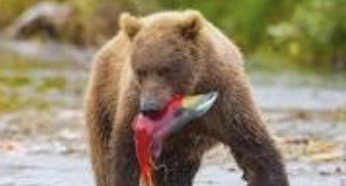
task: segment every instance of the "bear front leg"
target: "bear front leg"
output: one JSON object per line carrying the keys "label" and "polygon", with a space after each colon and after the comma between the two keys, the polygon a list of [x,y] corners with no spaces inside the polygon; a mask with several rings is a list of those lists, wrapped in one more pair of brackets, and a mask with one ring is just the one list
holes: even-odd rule
{"label": "bear front leg", "polygon": [[110,164],[111,168],[110,171],[111,175],[110,186],[139,186],[139,168],[138,163],[136,157],[135,146],[133,138],[133,133],[129,124],[128,125],[124,125],[114,129],[112,132],[110,147],[111,151],[109,159]]}
{"label": "bear front leg", "polygon": [[228,123],[223,127],[222,132],[223,142],[230,147],[236,161],[244,173],[243,177],[247,182],[249,186],[289,186],[284,164],[281,155],[275,145],[273,140],[267,131],[260,118],[249,113],[237,114],[233,120],[230,117],[228,121],[232,121],[232,123]]}
{"label": "bear front leg", "polygon": [[230,147],[235,159],[237,163],[244,173],[244,178],[247,182],[247,186],[287,186],[289,185],[282,157],[275,145],[274,141],[267,130],[259,112],[254,104],[248,91],[244,90],[231,95],[225,96],[220,100],[219,104],[222,104],[221,110],[215,110],[214,115],[213,113],[215,119],[219,116],[220,125],[212,125],[212,130],[216,131],[216,137],[226,145]]}
{"label": "bear front leg", "polygon": [[[185,128],[185,130],[181,131],[177,134],[173,136],[171,136],[171,140],[167,140],[164,147],[159,159],[155,161],[159,167],[155,173],[155,180],[157,184],[156,186],[193,186],[193,180],[200,166],[202,157],[204,153],[216,144],[215,139],[208,138],[195,131],[191,128]],[[201,123],[194,123],[189,126],[198,126],[198,130]]]}
{"label": "bear front leg", "polygon": [[115,110],[113,109],[106,109],[105,103],[101,101],[100,102],[101,98],[94,95],[100,95],[95,92],[96,90],[94,86],[88,98],[87,107],[86,118],[89,146],[89,152],[91,156],[92,167],[95,175],[96,186],[109,186],[109,177],[112,175],[109,171],[109,163],[108,159],[110,151],[109,150],[109,143],[112,129],[113,117]]}
{"label": "bear front leg", "polygon": [[246,139],[240,137],[237,139],[231,140],[230,144],[231,150],[233,154],[235,159],[240,167],[244,173],[243,178],[247,183],[248,186],[289,186],[287,178],[281,156],[277,150],[274,146],[271,141],[266,141],[258,142]]}
{"label": "bear front leg", "polygon": [[200,165],[200,159],[187,159],[187,156],[180,155],[175,153],[172,154],[175,154],[171,156],[167,155],[164,155],[162,159],[162,164],[158,166],[157,170],[155,172],[155,183],[159,186],[192,186],[193,184],[193,179]]}

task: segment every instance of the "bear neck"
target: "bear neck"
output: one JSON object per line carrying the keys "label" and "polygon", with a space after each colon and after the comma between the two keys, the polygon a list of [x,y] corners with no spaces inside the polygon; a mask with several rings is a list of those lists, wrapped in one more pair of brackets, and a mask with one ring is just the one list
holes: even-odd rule
{"label": "bear neck", "polygon": [[247,78],[245,75],[243,67],[243,58],[238,48],[215,28],[211,25],[206,25],[205,29],[204,29],[199,38],[198,47],[199,51],[198,62],[201,67],[200,70],[201,78],[200,76],[195,89],[195,93],[203,93],[211,91],[218,91],[221,93],[225,91],[230,91],[230,89],[235,89],[240,82],[247,83]]}

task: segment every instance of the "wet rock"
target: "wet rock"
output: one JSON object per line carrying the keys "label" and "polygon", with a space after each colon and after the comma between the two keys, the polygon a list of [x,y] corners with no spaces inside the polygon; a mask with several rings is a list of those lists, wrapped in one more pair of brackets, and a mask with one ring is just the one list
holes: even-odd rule
{"label": "wet rock", "polygon": [[59,37],[59,33],[66,25],[71,17],[75,13],[75,9],[71,5],[64,3],[60,3],[47,1],[45,2],[40,2],[34,5],[21,14],[19,18],[11,25],[9,27],[7,32],[9,36],[23,38],[30,36],[36,33],[40,32],[47,36],[51,38],[55,38]]}

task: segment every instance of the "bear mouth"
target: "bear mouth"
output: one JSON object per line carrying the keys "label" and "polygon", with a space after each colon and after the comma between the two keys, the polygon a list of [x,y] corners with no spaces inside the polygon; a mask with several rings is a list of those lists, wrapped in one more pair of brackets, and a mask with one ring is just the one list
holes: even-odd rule
{"label": "bear mouth", "polygon": [[137,158],[141,170],[141,174],[144,180],[148,182],[151,180],[152,168],[156,167],[155,163],[160,157],[163,147],[165,139],[173,134],[178,132],[193,120],[203,116],[214,104],[219,94],[216,92],[210,92],[210,93],[191,96],[187,96],[175,95],[162,110],[157,115],[148,117],[147,115],[139,114],[135,119],[132,126],[134,133],[134,139]]}

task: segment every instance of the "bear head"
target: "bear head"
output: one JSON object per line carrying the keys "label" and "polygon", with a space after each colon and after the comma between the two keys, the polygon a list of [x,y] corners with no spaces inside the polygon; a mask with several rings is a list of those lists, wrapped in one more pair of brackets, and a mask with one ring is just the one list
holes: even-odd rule
{"label": "bear head", "polygon": [[196,11],[185,11],[183,12],[169,12],[159,13],[146,17],[138,18],[126,13],[122,14],[120,20],[120,27],[123,32],[131,43],[131,50],[130,61],[136,83],[140,91],[140,107],[141,111],[150,113],[160,111],[173,94],[189,94],[193,93],[199,81],[199,76],[203,70],[202,60],[204,55],[201,49],[203,22],[203,17]]}

